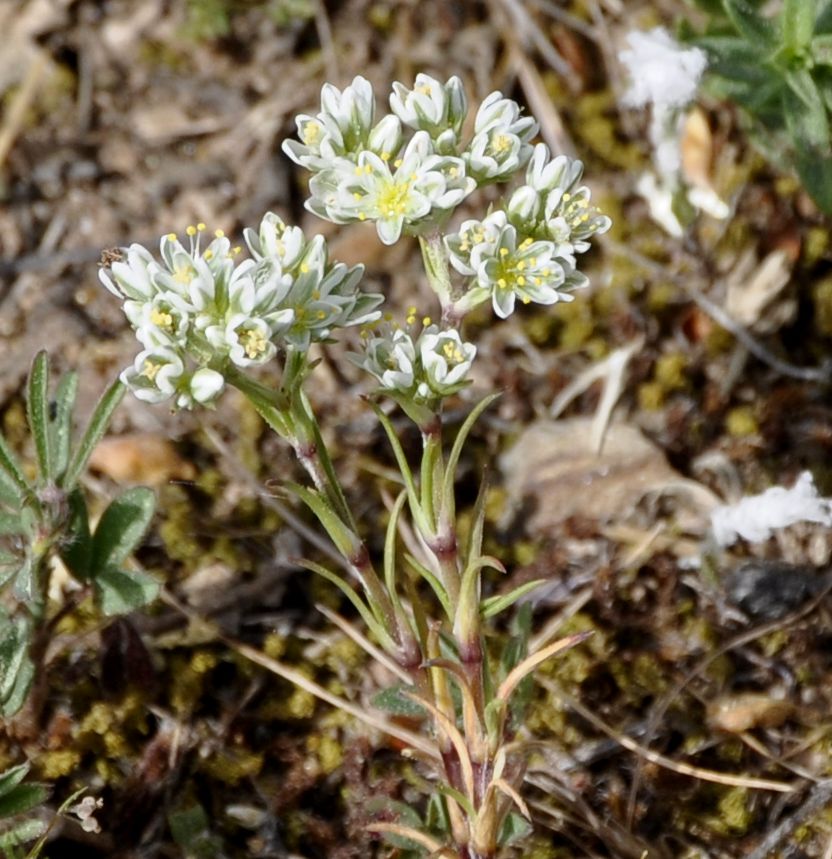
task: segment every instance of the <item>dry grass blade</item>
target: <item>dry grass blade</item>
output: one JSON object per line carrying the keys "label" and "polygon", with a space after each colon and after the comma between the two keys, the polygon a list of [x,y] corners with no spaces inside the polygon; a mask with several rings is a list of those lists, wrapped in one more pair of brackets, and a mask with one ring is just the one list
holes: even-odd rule
{"label": "dry grass blade", "polygon": [[725,774],[687,764],[677,762],[646,748],[629,737],[615,730],[589,710],[558,687],[554,682],[542,680],[544,687],[555,695],[592,725],[627,749],[657,765],[678,773],[714,783],[731,786],[787,793],[795,792],[795,785],[778,781]]}
{"label": "dry grass blade", "polygon": [[409,698],[429,711],[437,723],[439,728],[444,732],[456,750],[462,772],[467,797],[473,806],[475,798],[473,767],[464,738],[454,723],[432,703],[412,693],[402,692],[404,696]]}
{"label": "dry grass blade", "polygon": [[366,827],[368,831],[381,834],[386,833],[392,834],[416,842],[436,856],[442,855],[442,851],[449,851],[446,847],[436,840],[424,833],[410,827],[394,823],[379,822],[377,823],[371,823]]}
{"label": "dry grass blade", "polygon": [[558,653],[577,645],[591,636],[593,632],[584,632],[569,636],[554,642],[536,653],[532,654],[514,668],[507,676],[499,687],[496,698],[507,702],[517,685],[540,664]]}
{"label": "dry grass blade", "polygon": [[[431,759],[436,759],[438,755],[436,748],[419,735],[399,726],[340,697],[333,694],[295,669],[267,656],[255,648],[238,641],[216,629],[218,638],[239,654],[308,692],[323,701],[347,713],[365,724],[398,740]],[[215,628],[210,622],[188,608],[168,592],[162,591],[161,599],[195,623]]]}
{"label": "dry grass blade", "polygon": [[501,778],[492,780],[491,785],[496,789],[500,791],[510,798],[521,813],[527,820],[531,821],[531,815],[526,803],[514,787],[511,786],[508,782]]}
{"label": "dry grass blade", "polygon": [[379,648],[374,645],[358,630],[344,618],[340,615],[321,604],[316,604],[316,608],[369,655],[406,684],[412,685],[411,677],[398,664]]}

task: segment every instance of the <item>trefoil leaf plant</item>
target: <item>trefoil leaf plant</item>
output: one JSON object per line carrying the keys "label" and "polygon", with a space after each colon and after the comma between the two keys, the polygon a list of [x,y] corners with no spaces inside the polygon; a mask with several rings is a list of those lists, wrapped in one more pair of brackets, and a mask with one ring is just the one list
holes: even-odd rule
{"label": "trefoil leaf plant", "polygon": [[[91,595],[104,615],[113,615],[131,611],[150,603],[159,592],[156,580],[127,562],[150,523],[156,502],[153,492],[143,488],[128,488],[111,502],[93,530],[81,481],[92,452],[105,433],[126,389],[121,382],[115,382],[101,396],[82,434],[76,438],[72,424],[79,377],[73,371],[63,376],[52,391],[48,356],[44,350],[34,358],[26,389],[26,420],[34,454],[34,463],[23,462],[0,432],[0,717],[8,721],[28,703],[27,717],[34,731],[46,688],[46,652],[57,625],[84,596]],[[50,605],[50,587],[57,560],[61,561],[80,587],[75,596],[58,605]]]}
{"label": "trefoil leaf plant", "polygon": [[[484,595],[486,571],[504,572],[503,563],[484,551],[486,486],[482,486],[464,539],[460,530],[456,490],[457,468],[475,423],[497,396],[482,397],[453,435],[445,425],[444,404],[469,386],[478,348],[465,339],[463,321],[474,308],[486,304],[503,320],[522,305],[547,305],[572,300],[574,291],[587,283],[578,261],[611,222],[593,206],[581,163],[533,142],[538,123],[499,91],[486,96],[468,124],[468,99],[459,77],[442,82],[420,73],[411,88],[395,82],[389,95],[390,112],[380,116],[370,81],[358,76],[344,90],[325,84],[318,113],[297,116],[297,138],[283,143],[287,156],[310,172],[308,210],[336,224],[369,222],[385,245],[413,235],[420,244],[426,280],[436,297],[436,314],[427,317],[411,305],[400,322],[380,318],[383,296],[360,289],[363,268],[330,261],[324,238],[309,236],[271,212],[243,234],[248,253],[200,223],[161,238],[158,255],[134,243],[100,275],[105,286],[120,298],[142,349],[120,378],[140,400],[188,409],[213,405],[227,385],[239,390],[278,435],[291,445],[309,480],[287,485],[317,519],[343,559],[341,571],[308,560],[306,567],[331,583],[348,599],[367,631],[327,609],[327,615],[397,676],[395,685],[379,691],[375,704],[395,712],[419,713],[425,718],[433,791],[424,821],[408,814],[370,826],[374,832],[436,857],[494,859],[527,829],[523,782],[529,754],[522,735],[523,690],[538,665],[582,641],[583,635],[566,637],[527,654],[528,624],[521,624],[500,658],[488,650],[488,622],[514,606],[536,582],[496,597]],[[400,478],[400,494],[390,500],[381,558],[373,557],[341,485],[307,391],[316,364],[309,349],[329,343],[347,327],[359,328],[361,348],[349,357],[376,383],[367,400],[387,436]],[[478,189],[520,177],[519,186],[477,218],[455,219],[456,209]],[[421,453],[411,460],[383,400],[399,406],[421,436]],[[281,374],[277,386],[267,385],[256,370],[277,363]]]}

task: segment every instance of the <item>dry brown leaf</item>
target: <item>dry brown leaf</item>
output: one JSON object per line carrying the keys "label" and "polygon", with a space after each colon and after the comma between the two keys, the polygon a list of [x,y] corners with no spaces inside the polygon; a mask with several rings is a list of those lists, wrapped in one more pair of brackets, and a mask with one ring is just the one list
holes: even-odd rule
{"label": "dry brown leaf", "polygon": [[95,449],[90,460],[90,467],[101,472],[118,483],[138,483],[157,486],[174,479],[191,480],[196,476],[195,466],[180,456],[169,439],[149,433],[137,433],[107,438],[101,441]]}
{"label": "dry brown leaf", "polygon": [[526,525],[530,533],[545,533],[567,518],[577,515],[603,520],[620,520],[628,514],[646,492],[681,483],[682,477],[667,464],[662,451],[633,426],[621,423],[609,425],[602,454],[596,454],[592,444],[592,417],[579,417],[556,421],[541,420],[524,430],[513,447],[500,458],[500,467],[505,476],[505,484],[513,506],[518,507],[525,501],[531,501],[534,507]]}
{"label": "dry brown leaf", "polygon": [[681,164],[683,177],[688,184],[700,187],[711,188],[711,168],[713,156],[713,146],[711,130],[707,118],[702,110],[697,107],[690,111],[684,121],[680,143]]}
{"label": "dry brown leaf", "polygon": [[758,264],[754,250],[749,250],[743,255],[726,280],[725,311],[737,322],[746,327],[752,327],[760,333],[770,333],[790,321],[796,311],[795,300],[782,298],[781,294],[791,279],[791,267],[785,250],[776,250],[770,253]]}
{"label": "dry brown leaf", "polygon": [[787,720],[795,708],[790,702],[767,695],[755,693],[745,693],[718,699],[710,703],[707,709],[708,724],[713,728],[732,733],[742,733],[756,727],[777,727]]}

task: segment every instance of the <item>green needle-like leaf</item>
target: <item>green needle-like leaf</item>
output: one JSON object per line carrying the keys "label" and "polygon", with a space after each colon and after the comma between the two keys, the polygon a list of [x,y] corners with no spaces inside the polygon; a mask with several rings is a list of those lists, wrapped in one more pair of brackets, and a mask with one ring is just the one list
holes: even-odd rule
{"label": "green needle-like leaf", "polygon": [[759,44],[772,47],[776,41],[776,31],[771,21],[763,17],[745,0],[723,0],[723,5],[728,16],[740,34],[752,44]]}
{"label": "green needle-like leaf", "polygon": [[814,31],[817,8],[816,0],[784,0],[781,15],[783,42],[790,48],[796,51],[803,49],[809,45]]}

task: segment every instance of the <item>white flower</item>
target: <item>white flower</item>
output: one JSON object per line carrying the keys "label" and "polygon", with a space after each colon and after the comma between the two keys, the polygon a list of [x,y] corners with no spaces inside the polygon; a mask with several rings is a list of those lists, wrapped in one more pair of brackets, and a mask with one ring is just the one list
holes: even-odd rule
{"label": "white flower", "polygon": [[329,169],[340,157],[354,162],[361,151],[368,149],[381,156],[394,157],[401,145],[401,124],[396,116],[387,116],[373,129],[375,106],[372,85],[362,76],[357,76],[343,92],[327,82],[321,90],[321,111],[314,117],[302,113],[295,120],[300,141],[285,140],[282,149],[294,162],[314,172]]}
{"label": "white flower", "polygon": [[434,221],[460,202],[475,187],[473,182],[457,181],[460,175],[464,178],[464,165],[461,160],[433,154],[428,133],[420,130],[413,137],[400,158],[395,161],[391,172],[389,163],[370,151],[361,151],[356,165],[347,172],[344,166],[319,174],[310,181],[311,200],[307,202],[307,208],[337,223],[360,221],[374,221],[380,238],[386,245],[396,243],[405,227],[413,229]]}
{"label": "white flower", "polygon": [[459,390],[465,383],[477,350],[475,346],[469,343],[462,342],[458,331],[454,329],[441,331],[437,326],[431,325],[423,330],[418,342],[419,354],[425,381],[420,381],[417,390],[419,396],[426,399],[436,396],[448,396]]}
{"label": "white flower", "polygon": [[805,470],[792,488],[772,487],[760,494],[743,498],[735,504],[719,506],[711,512],[711,527],[717,543],[722,546],[729,546],[740,537],[751,542],[760,542],[768,539],[775,530],[801,522],[811,522],[828,526],[832,525],[832,499],[822,498],[814,485],[811,473]]}
{"label": "white flower", "polygon": [[138,354],[132,366],[123,371],[120,377],[123,383],[129,387],[138,399],[152,403],[159,403],[172,397],[182,387],[181,383],[186,377],[184,358],[179,353],[170,348],[161,346],[144,350]]}
{"label": "white flower", "polygon": [[402,329],[396,329],[390,335],[372,337],[365,343],[363,355],[350,354],[351,359],[358,365],[373,375],[385,389],[407,393],[414,387],[414,368],[416,361],[416,348],[410,335]]}
{"label": "white flower", "polygon": [[121,378],[140,399],[155,403],[173,399],[176,407],[185,408],[213,401],[225,385],[222,373],[224,361],[243,368],[264,363],[273,358],[279,348],[306,351],[311,343],[327,340],[335,328],[372,322],[378,318],[382,295],[361,293],[358,287],[364,268],[328,263],[326,244],[320,235],[308,241],[298,228],[287,226],[278,216],[268,212],[257,231],[249,230],[245,233],[253,258],[236,263],[241,248],[232,248],[220,230],[205,251],[199,250],[204,224],[186,229],[191,244],[186,248],[173,233],[160,240],[160,261],[139,245],[132,246],[100,276],[107,288],[123,299],[125,313],[144,349]]}
{"label": "white flower", "polygon": [[397,82],[393,83],[393,92],[389,99],[390,107],[404,124],[416,130],[425,130],[435,137],[450,129],[458,136],[467,112],[467,101],[462,82],[456,75],[452,77],[444,84],[421,72],[416,77],[412,91]]}
{"label": "white flower", "polygon": [[468,167],[468,173],[481,183],[504,179],[526,164],[532,152],[532,147],[527,143],[537,133],[538,125],[532,117],[521,116],[521,107],[513,100],[504,98],[500,92],[492,92],[482,103],[476,115],[474,135],[463,157]]}
{"label": "white flower", "polygon": [[[435,325],[427,324],[417,338],[403,328],[390,329],[365,341],[363,354],[349,354],[350,360],[373,375],[388,394],[393,397],[411,414],[417,414],[426,407],[433,408],[440,399],[454,394],[468,383],[467,377],[476,353],[476,347],[461,340],[459,333],[455,329],[441,330]],[[413,308],[408,322],[415,321]]]}
{"label": "white flower", "polygon": [[707,55],[699,48],[684,48],[675,41],[664,28],[658,27],[648,32],[631,31],[626,37],[629,47],[619,53],[619,58],[626,68],[631,79],[631,85],[624,98],[626,104],[633,107],[644,107],[652,104],[659,108],[680,108],[686,106],[694,97],[702,75],[707,65]]}

